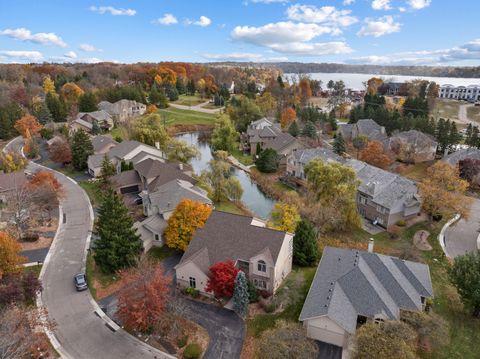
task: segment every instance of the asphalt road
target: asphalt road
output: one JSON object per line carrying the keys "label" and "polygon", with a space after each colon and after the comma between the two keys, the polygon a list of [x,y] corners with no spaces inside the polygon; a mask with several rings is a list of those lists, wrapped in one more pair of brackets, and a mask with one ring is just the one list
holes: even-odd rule
{"label": "asphalt road", "polygon": [[[88,291],[76,292],[73,282],[73,276],[84,268],[87,239],[92,226],[89,200],[81,188],[67,177],[60,173],[54,172],[57,178],[64,187],[65,197],[61,202],[62,210],[66,220],[62,225],[51,249],[50,258],[44,265],[42,302],[49,312],[49,316],[56,324],[54,334],[60,345],[59,351],[64,358],[85,359],[97,359],[169,358],[169,357],[136,339],[121,329],[115,332],[106,326],[106,322],[94,313],[93,299]],[[7,150],[19,151],[22,144],[22,138],[17,138],[9,144]],[[34,171],[40,169],[40,165],[30,162],[28,169]]]}
{"label": "asphalt road", "polygon": [[480,233],[480,200],[474,198],[470,214],[468,221],[463,218],[445,230],[445,237],[446,251],[450,257],[455,257],[469,252],[473,252],[477,250],[477,239]]}

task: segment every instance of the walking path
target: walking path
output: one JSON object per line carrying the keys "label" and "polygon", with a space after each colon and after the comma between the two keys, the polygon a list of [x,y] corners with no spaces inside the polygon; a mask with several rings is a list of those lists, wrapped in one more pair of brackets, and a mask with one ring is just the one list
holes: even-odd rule
{"label": "walking path", "polygon": [[[105,359],[155,358],[164,359],[172,357],[145,344],[121,329],[103,315],[89,291],[77,292],[74,287],[73,276],[85,268],[86,256],[89,245],[93,223],[93,212],[87,195],[75,181],[60,173],[34,163],[30,162],[27,170],[34,171],[41,169],[52,171],[64,188],[65,196],[61,201],[62,215],[65,221],[60,223],[55,238],[45,259],[40,276],[44,288],[39,301],[47,308],[50,317],[56,324],[53,335],[49,335],[53,345],[63,358],[82,359],[100,358]],[[6,146],[6,150],[12,150],[20,152],[24,142],[20,137],[13,140]]]}

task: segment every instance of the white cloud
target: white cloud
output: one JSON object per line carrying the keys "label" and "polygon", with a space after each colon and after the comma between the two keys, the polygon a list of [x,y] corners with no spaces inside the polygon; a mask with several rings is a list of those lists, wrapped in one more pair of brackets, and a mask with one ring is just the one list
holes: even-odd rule
{"label": "white cloud", "polygon": [[25,28],[18,28],[14,29],[7,29],[0,31],[0,35],[4,35],[22,41],[27,41],[44,45],[52,44],[57,46],[66,47],[67,45],[59,36],[54,33],[43,33],[45,32],[37,33],[33,33],[29,30]]}
{"label": "white cloud", "polygon": [[90,6],[90,10],[97,13],[102,14],[109,13],[114,16],[133,16],[136,14],[136,10],[132,9],[115,8],[111,6],[99,6],[101,7],[94,6]]}
{"label": "white cloud", "polygon": [[235,27],[231,34],[232,39],[265,47],[280,53],[305,55],[312,56],[319,55],[348,53],[353,52],[346,43],[340,41],[338,42],[315,43],[309,42],[319,36],[325,34],[337,34],[337,29],[327,26],[323,26],[316,24],[296,23],[290,21],[286,22],[271,23],[260,27],[240,26]]}
{"label": "white cloud", "polygon": [[401,23],[395,22],[392,16],[386,16],[376,19],[371,19],[369,18],[365,19],[365,25],[362,26],[360,30],[357,34],[359,36],[369,36],[378,37],[383,36],[387,34],[398,32],[400,31]]}
{"label": "white cloud", "polygon": [[288,57],[265,57],[264,55],[255,53],[249,53],[231,52],[233,53],[215,54],[203,54],[203,57],[209,60],[227,62],[227,61],[248,62],[279,62],[288,61]]}
{"label": "white cloud", "polygon": [[206,27],[210,25],[212,20],[207,17],[202,15],[199,20],[194,22],[193,24],[196,25],[203,27]]}
{"label": "white cloud", "polygon": [[64,54],[64,56],[68,58],[73,59],[77,58],[77,54],[73,51],[70,51]]}
{"label": "white cloud", "polygon": [[170,13],[165,13],[163,16],[155,21],[156,22],[163,25],[168,25],[177,24],[178,22],[177,18],[172,14]]}
{"label": "white cloud", "polygon": [[383,55],[379,56],[375,55],[354,58],[347,61],[351,63],[358,63],[384,65],[437,65],[454,62],[459,62],[467,60],[480,60],[480,38],[463,45],[445,49],[426,51],[422,51],[398,53]]}
{"label": "white cloud", "polygon": [[344,0],[343,3],[344,6],[347,6],[352,4],[356,1],[354,0]]}
{"label": "white cloud", "polygon": [[[64,56],[52,56],[48,59],[52,62],[57,63],[82,63],[93,64],[97,63],[106,62],[106,60],[103,60],[95,57],[85,58],[74,58],[68,57],[66,53]],[[116,62],[114,61],[107,61],[110,62]]]}
{"label": "white cloud", "polygon": [[255,3],[271,4],[272,3],[285,3],[289,1],[290,0],[250,0],[250,2]]}
{"label": "white cloud", "polygon": [[31,62],[35,62],[39,61],[43,59],[43,54],[37,51],[15,51],[11,50],[13,51],[0,51],[0,58],[4,57],[6,58],[22,60],[26,60]]}
{"label": "white cloud", "polygon": [[373,0],[371,5],[374,10],[390,10],[391,8],[390,4],[391,0]]}
{"label": "white cloud", "polygon": [[286,12],[289,19],[297,21],[301,21],[311,23],[321,23],[326,25],[342,27],[350,26],[359,20],[355,17],[350,15],[351,11],[349,10],[337,10],[335,7],[331,6],[316,7],[311,5],[304,5],[296,4],[289,7]]}
{"label": "white cloud", "polygon": [[88,52],[101,51],[101,50],[96,48],[92,45],[85,43],[84,44],[80,44],[79,47],[82,51]]}
{"label": "white cloud", "polygon": [[400,7],[397,9],[401,12],[405,12],[408,10],[404,7]]}
{"label": "white cloud", "polygon": [[411,8],[415,10],[419,10],[427,7],[431,4],[431,0],[408,0],[407,2],[410,7]]}

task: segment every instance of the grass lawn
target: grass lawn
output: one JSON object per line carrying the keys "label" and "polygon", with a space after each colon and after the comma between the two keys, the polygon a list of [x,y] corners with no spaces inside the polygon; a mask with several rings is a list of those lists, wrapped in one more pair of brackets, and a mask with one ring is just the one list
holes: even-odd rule
{"label": "grass lawn", "polygon": [[128,139],[128,133],[126,128],[122,126],[117,126],[119,127],[114,127],[111,132],[110,131],[111,136],[114,140],[119,139],[125,140]]}
{"label": "grass lawn", "polygon": [[100,187],[98,182],[81,181],[79,184],[86,192],[93,206],[95,207],[99,205],[101,201],[102,191]]}
{"label": "grass lawn", "polygon": [[216,210],[230,213],[235,214],[246,215],[245,211],[239,206],[236,204],[232,202],[218,202],[220,203],[215,203],[215,208]]}
{"label": "grass lawn", "polygon": [[23,271],[26,272],[31,272],[36,273],[37,278],[39,277],[41,269],[42,269],[42,265],[34,265],[36,266],[23,267]]}
{"label": "grass lawn", "polygon": [[205,102],[209,99],[203,99],[198,95],[190,96],[192,95],[180,95],[178,100],[173,102],[174,103],[179,105],[190,106],[194,106]]}
{"label": "grass lawn", "polygon": [[467,116],[470,120],[475,121],[480,123],[480,107],[478,106],[472,106],[467,108]]}
{"label": "grass lawn", "polygon": [[179,109],[171,107],[166,109],[161,109],[158,111],[164,120],[167,126],[180,125],[213,125],[214,122],[217,116],[216,114],[212,114],[189,110]]}
{"label": "grass lawn", "polygon": [[246,166],[253,164],[253,160],[251,155],[247,154],[246,154],[240,150],[236,149],[231,152],[231,155],[236,158],[239,162]]}
{"label": "grass lawn", "polygon": [[165,245],[162,247],[152,247],[147,253],[148,257],[152,259],[157,261],[161,261],[166,258],[176,253],[177,253],[177,251],[168,247]]}
{"label": "grass lawn", "polygon": [[435,117],[438,115],[439,118],[442,117],[446,119],[458,119],[458,113],[459,107],[462,103],[456,100],[442,99],[435,99],[435,104],[433,109],[430,114]]}
{"label": "grass lawn", "polygon": [[429,162],[425,162],[408,165],[400,171],[402,175],[415,181],[419,181],[423,180],[426,176],[427,174],[427,170],[430,166],[434,164],[435,161],[427,161]]}
{"label": "grass lawn", "polygon": [[58,168],[58,172],[59,171],[69,177],[73,178],[84,175],[86,173],[83,171],[79,171],[75,169],[74,169],[72,165],[68,165],[68,166]]}
{"label": "grass lawn", "polygon": [[289,302],[283,311],[279,313],[258,315],[253,318],[247,320],[247,335],[255,337],[259,337],[262,332],[275,326],[277,321],[282,320],[297,322],[307,294],[316,271],[316,267],[309,267],[301,268],[295,266],[283,284],[276,292],[276,296],[280,296],[285,295],[289,297]]}
{"label": "grass lawn", "polygon": [[105,288],[113,284],[117,281],[118,277],[114,275],[108,274],[103,273],[96,265],[92,254],[88,254],[87,258],[86,269],[86,277],[88,286],[91,293],[94,298],[97,299],[97,286],[100,286],[101,288]]}
{"label": "grass lawn", "polygon": [[218,109],[224,107],[222,106],[217,106],[213,103],[209,103],[203,106],[202,107],[202,108],[209,109]]}

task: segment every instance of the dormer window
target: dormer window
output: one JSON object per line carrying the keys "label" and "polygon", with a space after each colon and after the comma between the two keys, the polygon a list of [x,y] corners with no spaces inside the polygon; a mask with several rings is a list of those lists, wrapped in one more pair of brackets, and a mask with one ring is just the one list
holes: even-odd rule
{"label": "dormer window", "polygon": [[257,267],[258,271],[262,272],[266,272],[266,265],[265,261],[261,260],[259,262],[258,260]]}

